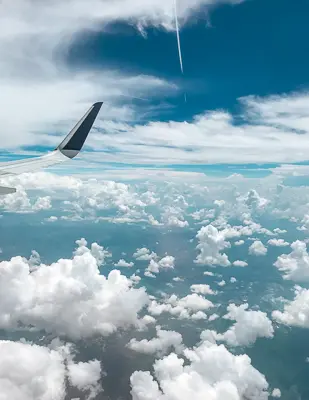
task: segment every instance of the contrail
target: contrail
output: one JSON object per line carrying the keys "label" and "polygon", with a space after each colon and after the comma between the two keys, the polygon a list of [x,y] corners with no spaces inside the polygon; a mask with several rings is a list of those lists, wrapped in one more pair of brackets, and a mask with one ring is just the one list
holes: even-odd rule
{"label": "contrail", "polygon": [[182,57],[181,48],[179,32],[178,20],[177,11],[177,0],[174,0],[174,9],[175,17],[176,31],[177,39],[178,49],[180,65],[181,71],[183,75],[183,68]]}
{"label": "contrail", "polygon": [[116,96],[120,96],[129,98],[141,100],[146,101],[150,100],[148,99],[143,98],[139,97],[131,96],[129,95],[119,94]]}

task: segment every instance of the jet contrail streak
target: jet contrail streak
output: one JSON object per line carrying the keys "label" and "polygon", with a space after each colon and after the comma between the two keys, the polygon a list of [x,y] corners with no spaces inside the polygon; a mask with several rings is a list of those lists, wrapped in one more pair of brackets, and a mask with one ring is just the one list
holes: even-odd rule
{"label": "jet contrail streak", "polygon": [[174,7],[175,17],[176,31],[177,39],[178,49],[180,65],[181,71],[183,75],[183,68],[182,57],[181,48],[179,32],[178,20],[177,11],[177,0],[174,0]]}
{"label": "jet contrail streak", "polygon": [[117,95],[120,96],[129,98],[141,100],[146,101],[147,101],[149,100],[144,98],[132,96],[128,95],[120,94]]}

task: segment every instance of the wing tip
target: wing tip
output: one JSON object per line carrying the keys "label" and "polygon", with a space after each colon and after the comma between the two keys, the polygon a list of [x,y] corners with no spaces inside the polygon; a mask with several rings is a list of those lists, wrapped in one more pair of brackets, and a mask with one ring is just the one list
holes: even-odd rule
{"label": "wing tip", "polygon": [[104,102],[95,102],[89,109],[79,122],[75,126],[57,148],[60,152],[69,158],[73,158],[79,153],[82,148],[87,137],[94,123],[103,103]]}

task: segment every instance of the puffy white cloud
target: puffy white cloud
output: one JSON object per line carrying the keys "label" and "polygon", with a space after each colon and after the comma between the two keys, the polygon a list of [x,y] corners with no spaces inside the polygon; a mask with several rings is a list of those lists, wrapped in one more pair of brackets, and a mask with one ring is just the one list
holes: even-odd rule
{"label": "puffy white cloud", "polygon": [[226,284],[225,280],[222,280],[216,284],[218,284],[218,286],[222,287],[226,285]]}
{"label": "puffy white cloud", "polygon": [[81,256],[85,254],[90,254],[94,257],[96,261],[99,266],[105,263],[105,258],[111,257],[112,255],[109,251],[104,249],[103,247],[96,243],[95,242],[91,244],[90,248],[87,247],[87,242],[85,238],[81,238],[75,242],[78,246],[74,252],[75,257],[76,256]]}
{"label": "puffy white cloud", "polygon": [[235,277],[231,277],[230,280],[231,283],[233,283],[237,282],[237,279]]}
{"label": "puffy white cloud", "polygon": [[50,196],[46,196],[44,197],[40,197],[38,198],[33,206],[33,209],[36,210],[46,210],[51,208],[52,207],[51,203],[51,199]]}
{"label": "puffy white cloud", "polygon": [[172,215],[166,218],[166,222],[167,226],[170,226],[182,228],[189,226],[188,222],[180,219],[176,216]]}
{"label": "puffy white cloud", "polygon": [[279,256],[274,264],[278,269],[280,271],[284,273],[283,278],[295,281],[304,282],[309,282],[309,257],[306,246],[306,243],[298,240],[291,244],[292,252],[288,254],[283,254]]}
{"label": "puffy white cloud", "polygon": [[288,232],[285,230],[283,230],[279,228],[275,228],[273,231],[277,234],[283,234]]}
{"label": "puffy white cloud", "polygon": [[236,241],[234,244],[237,246],[243,245],[245,243],[244,240],[238,240],[240,241]]}
{"label": "puffy white cloud", "polygon": [[135,371],[130,378],[132,390],[132,400],[186,400],[190,398],[200,400],[204,399],[215,400],[227,399],[232,400],[238,400],[248,398],[258,400],[265,400],[269,397],[267,392],[268,384],[264,376],[252,366],[250,358],[246,355],[234,355],[227,350],[223,345],[219,346],[209,341],[205,341],[198,346],[191,349],[185,349],[184,354],[189,363],[184,366],[184,360],[173,353],[160,360],[156,360],[154,364],[154,379],[149,371]]}
{"label": "puffy white cloud", "polygon": [[209,285],[205,284],[194,284],[190,286],[191,293],[192,292],[200,294],[207,295],[207,294],[212,295],[216,293],[211,289]]}
{"label": "puffy white cloud", "polygon": [[214,273],[213,273],[209,271],[205,271],[203,274],[207,276],[214,276]]}
{"label": "puffy white cloud", "polygon": [[107,277],[100,274],[99,265],[104,259],[101,246],[93,244],[90,249],[85,246],[85,239],[78,241],[79,246],[75,252],[73,259],[61,259],[50,265],[42,264],[34,270],[24,258],[14,257],[9,261],[0,262],[0,327],[14,329],[21,324],[61,335],[65,335],[74,339],[90,336],[96,334],[107,335],[119,329],[139,324],[138,313],[148,302],[148,297],[144,288],[135,289],[131,287],[133,282],[124,276],[117,270],[112,270]]}
{"label": "puffy white cloud", "polygon": [[147,269],[144,273],[144,276],[152,278],[156,278],[156,275],[155,275],[149,271]]}
{"label": "puffy white cloud", "polygon": [[154,273],[156,274],[160,272],[160,270],[169,269],[173,269],[174,267],[175,258],[172,256],[166,256],[160,259],[161,260],[156,261],[153,259],[151,259],[149,264],[146,270],[147,273]]}
{"label": "puffy white cloud", "polygon": [[205,311],[209,309],[214,306],[212,302],[197,294],[193,293],[182,298],[179,298],[175,295],[173,295],[168,298],[162,303],[160,303],[156,300],[152,300],[149,305],[148,308],[149,313],[156,316],[166,312],[180,319],[200,319],[202,316],[205,320],[206,315],[201,313],[194,315],[200,311]]}
{"label": "puffy white cloud", "polygon": [[69,379],[70,385],[75,387],[85,394],[87,399],[92,398],[102,389],[99,384],[101,372],[101,367],[98,360],[94,360],[87,362],[74,363],[74,358],[70,352],[70,346],[54,349],[23,342],[15,342],[1,340],[0,345],[1,356],[0,363],[0,376],[1,398],[15,400],[21,399],[28,400],[64,400],[66,395],[65,384],[65,380]]}
{"label": "puffy white cloud", "polygon": [[46,221],[50,222],[54,222],[58,221],[58,217],[56,216],[51,216],[47,218],[46,217]]}
{"label": "puffy white cloud", "polygon": [[99,360],[93,360],[86,363],[84,362],[74,363],[69,361],[67,365],[68,374],[68,378],[71,386],[73,386],[81,390],[87,390],[91,393],[88,397],[89,400],[96,397],[100,390],[99,382],[101,375],[101,366]]}
{"label": "puffy white cloud", "polygon": [[167,353],[170,349],[174,348],[176,352],[180,352],[183,350],[182,337],[180,333],[174,331],[164,330],[159,326],[156,329],[157,337],[149,340],[143,339],[140,341],[136,340],[135,338],[131,339],[127,346],[131,349],[138,352],[149,354],[155,354],[161,356]]}
{"label": "puffy white cloud", "polygon": [[309,328],[309,290],[296,286],[295,289],[295,296],[294,300],[286,302],[283,312],[276,310],[272,312],[272,317],[280,323],[293,326],[297,326],[305,328]]}
{"label": "puffy white cloud", "polygon": [[289,243],[285,241],[283,240],[285,239],[270,239],[269,241],[268,239],[268,244],[273,246],[280,247],[284,247],[289,245]]}
{"label": "puffy white cloud", "polygon": [[273,390],[271,394],[271,396],[275,398],[279,398],[281,397],[281,393],[280,389],[276,388],[274,389]]}
{"label": "puffy white cloud", "polygon": [[265,247],[261,241],[257,240],[256,242],[255,240],[249,248],[249,254],[257,256],[265,256],[267,253],[267,248]]}
{"label": "puffy white cloud", "polygon": [[[220,341],[224,341],[231,346],[247,346],[252,344],[260,337],[272,338],[274,333],[272,322],[268,319],[267,314],[260,311],[256,311],[248,310],[248,303],[238,306],[231,304],[227,307],[228,313],[223,318],[236,321],[227,331],[222,334],[220,334],[213,332],[214,338]],[[209,336],[209,331],[205,331],[201,334],[201,338]]]}
{"label": "puffy white cloud", "polygon": [[248,266],[248,263],[244,261],[238,260],[237,260],[233,262],[233,265],[236,266],[240,267],[244,267]]}
{"label": "puffy white cloud", "polygon": [[215,227],[211,225],[207,225],[199,230],[196,236],[199,241],[197,248],[201,252],[197,256],[195,262],[199,264],[208,265],[212,265],[229,266],[230,262],[226,254],[220,252],[223,250],[230,247],[230,242],[225,241],[225,237],[224,233],[220,231]]}
{"label": "puffy white cloud", "polygon": [[219,315],[215,313],[211,315],[210,315],[208,319],[209,321],[213,321],[219,318]]}
{"label": "puffy white cloud", "polygon": [[116,263],[114,264],[116,268],[117,267],[129,267],[129,268],[134,266],[134,263],[132,262],[127,262],[123,259],[121,259]]}
{"label": "puffy white cloud", "polygon": [[150,250],[146,248],[139,248],[132,256],[138,260],[143,260],[147,261],[152,259],[156,257],[157,256],[156,253],[152,252],[150,254]]}

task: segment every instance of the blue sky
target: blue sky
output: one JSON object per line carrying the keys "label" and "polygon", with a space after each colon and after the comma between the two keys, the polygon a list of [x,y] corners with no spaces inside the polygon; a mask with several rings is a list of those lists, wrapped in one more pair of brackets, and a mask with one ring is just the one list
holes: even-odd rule
{"label": "blue sky", "polygon": [[94,101],[105,101],[83,151],[75,159],[43,171],[1,177],[1,185],[16,188],[16,193],[0,197],[0,387],[5,400],[63,400],[67,399],[170,400],[204,399],[211,400],[292,400],[308,398],[309,260],[309,185],[308,181],[309,115],[308,1],[300,0],[295,4],[284,0],[177,0],[184,73],[180,71],[172,0],[55,0],[48,2],[21,0],[0,4],[0,133],[2,161],[40,155],[54,148]]}
{"label": "blue sky", "polygon": [[[171,101],[175,106],[168,115],[158,114],[158,120],[173,119],[180,121],[189,120],[195,115],[207,110],[225,109],[235,113],[239,112],[238,98],[251,95],[262,96],[286,94],[299,90],[307,90],[309,82],[307,72],[309,67],[308,44],[305,39],[309,32],[307,21],[308,3],[302,0],[292,7],[290,1],[284,0],[250,0],[238,5],[222,5],[208,10],[204,7],[181,31],[181,40],[184,68],[184,77],[180,71],[175,33],[150,28],[146,30],[147,38],[143,38],[134,27],[124,23],[113,24],[109,33],[98,33],[77,37],[69,52],[68,59],[71,65],[80,68],[88,66],[100,69],[110,67],[134,73],[154,75],[177,83],[181,88],[181,94]],[[187,92],[188,102],[184,104],[182,92]],[[152,95],[150,91],[147,97],[151,100]]]}

